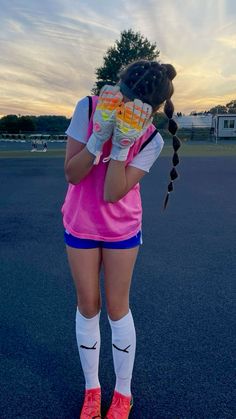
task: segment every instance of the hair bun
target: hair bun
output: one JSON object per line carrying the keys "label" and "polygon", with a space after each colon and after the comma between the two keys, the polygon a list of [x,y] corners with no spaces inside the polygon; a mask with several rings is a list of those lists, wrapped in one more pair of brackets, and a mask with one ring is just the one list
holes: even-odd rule
{"label": "hair bun", "polygon": [[164,64],[165,70],[166,68],[166,73],[169,79],[172,80],[176,77],[177,73],[174,67],[170,64]]}

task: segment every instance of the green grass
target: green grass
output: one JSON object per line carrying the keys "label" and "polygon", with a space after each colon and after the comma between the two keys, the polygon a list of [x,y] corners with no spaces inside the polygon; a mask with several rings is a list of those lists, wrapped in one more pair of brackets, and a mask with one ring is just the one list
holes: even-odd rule
{"label": "green grass", "polygon": [[64,157],[65,155],[65,150],[61,149],[54,149],[52,150],[48,150],[47,152],[43,153],[31,153],[31,152],[27,150],[19,151],[21,150],[9,151],[1,151],[0,154],[0,158],[38,158],[57,157]]}
{"label": "green grass", "polygon": [[[213,157],[236,156],[236,140],[235,143],[230,142],[230,143],[224,142],[216,144],[214,143],[187,142],[183,142],[181,147],[178,152],[179,156],[188,157]],[[48,149],[47,153],[32,153],[28,150],[16,151],[9,151],[5,150],[0,152],[0,158],[29,158],[33,159],[37,158],[60,157],[65,157],[65,149],[54,149],[52,150]],[[170,141],[166,140],[161,155],[161,157],[169,156],[173,156],[173,149]]]}
{"label": "green grass", "polygon": [[[221,143],[216,144],[214,143],[192,143],[188,142],[188,143],[183,142],[181,147],[178,152],[179,156],[190,157],[203,157],[232,156],[236,156],[236,144],[228,143],[229,144]],[[161,156],[170,156],[173,154],[173,150],[172,145],[169,143],[164,146],[162,151]]]}

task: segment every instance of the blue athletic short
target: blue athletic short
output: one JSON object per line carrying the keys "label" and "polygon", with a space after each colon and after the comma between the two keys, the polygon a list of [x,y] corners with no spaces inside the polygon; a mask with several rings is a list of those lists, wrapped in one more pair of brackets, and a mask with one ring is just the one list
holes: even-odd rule
{"label": "blue athletic short", "polygon": [[65,230],[64,233],[64,240],[67,245],[74,248],[83,249],[101,248],[114,249],[127,249],[132,248],[138,246],[143,243],[142,242],[142,235],[140,230],[135,236],[134,236],[126,240],[113,242],[105,241],[101,241],[86,239],[77,238]]}

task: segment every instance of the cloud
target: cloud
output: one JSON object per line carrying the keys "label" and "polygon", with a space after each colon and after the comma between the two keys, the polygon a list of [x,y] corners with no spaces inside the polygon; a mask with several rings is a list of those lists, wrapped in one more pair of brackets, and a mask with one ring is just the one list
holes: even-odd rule
{"label": "cloud", "polygon": [[[58,107],[58,96],[65,101],[66,114],[70,113],[77,97],[87,94],[91,89],[95,80],[94,70],[107,47],[109,42],[105,37],[99,38],[97,29],[100,25],[95,21],[93,30],[91,30],[92,21],[80,18],[63,16],[63,11],[51,16],[45,11],[38,10],[33,13],[31,9],[24,8],[16,11],[11,19],[5,18],[4,25],[8,29],[4,36],[5,40],[1,47],[1,56],[0,71],[3,75],[4,82],[0,113],[4,113],[9,111],[8,101],[12,107],[12,94],[18,101],[22,100],[22,108],[35,114],[39,102],[45,105],[45,110],[51,107],[54,114],[61,113],[61,107]],[[14,94],[11,90],[12,83],[14,83]],[[42,105],[39,110],[44,110]]]}
{"label": "cloud", "polygon": [[139,31],[152,42],[156,41],[162,61],[174,64],[178,73],[175,83],[175,93],[174,98],[176,109],[188,112],[194,108],[200,110],[213,105],[220,100],[222,104],[236,97],[235,80],[236,56],[235,52],[236,44],[235,32],[236,18],[236,2],[232,0],[188,0],[168,0],[162,1],[150,0],[142,1],[120,0],[111,2],[107,0],[82,0],[78,2],[70,0],[39,1],[13,0],[9,2],[3,2],[0,20],[1,28],[0,41],[0,70],[2,82],[2,91],[0,109],[0,114],[13,113],[43,114],[50,113],[71,115],[77,99],[89,93],[95,81],[95,69],[102,65],[104,55],[109,46],[113,46],[121,31],[132,27],[135,31]]}
{"label": "cloud", "polygon": [[223,47],[228,47],[230,49],[236,49],[236,35],[228,37],[222,37],[216,38],[216,42],[217,41],[221,44],[222,44]]}

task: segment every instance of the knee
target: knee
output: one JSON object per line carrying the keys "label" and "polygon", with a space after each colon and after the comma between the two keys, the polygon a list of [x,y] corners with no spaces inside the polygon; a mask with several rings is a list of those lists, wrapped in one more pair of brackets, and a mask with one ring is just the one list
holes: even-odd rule
{"label": "knee", "polygon": [[128,314],[129,310],[129,306],[128,305],[126,306],[120,306],[114,307],[116,306],[111,307],[107,307],[107,313],[109,317],[112,321],[117,321],[121,319],[127,314]]}
{"label": "knee", "polygon": [[77,303],[79,311],[84,317],[89,318],[96,316],[101,309],[101,304],[100,300],[98,301],[93,301],[85,302],[77,301]]}
{"label": "knee", "polygon": [[107,313],[110,319],[115,321],[120,319],[126,315],[129,311],[129,297],[128,295],[121,297],[120,295],[118,299],[115,295],[111,296],[106,296],[106,305]]}
{"label": "knee", "polygon": [[92,307],[84,307],[84,308],[80,306],[78,306],[78,307],[80,314],[86,318],[92,318],[96,316],[99,312],[100,310],[96,308]]}

